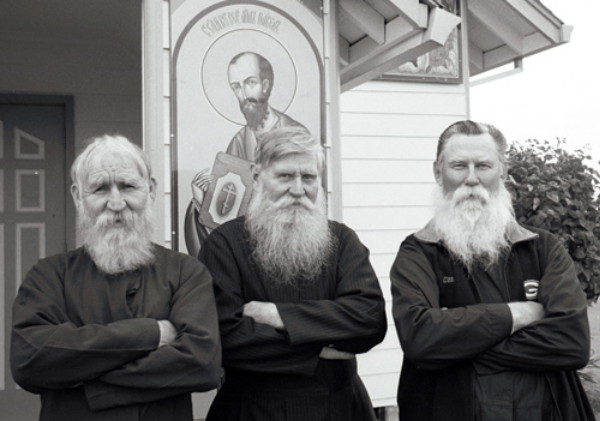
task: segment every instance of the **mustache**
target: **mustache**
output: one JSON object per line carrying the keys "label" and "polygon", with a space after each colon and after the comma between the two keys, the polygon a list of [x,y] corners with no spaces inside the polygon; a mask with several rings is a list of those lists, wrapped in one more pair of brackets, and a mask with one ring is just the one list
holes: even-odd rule
{"label": "mustache", "polygon": [[267,102],[266,98],[246,98],[243,103],[244,107],[249,106],[254,106],[259,104],[263,104]]}
{"label": "mustache", "polygon": [[489,192],[483,187],[479,185],[477,186],[470,187],[463,185],[456,189],[453,193],[450,199],[454,205],[458,205],[464,202],[471,200],[475,200],[479,202],[484,205],[489,202],[491,196]]}
{"label": "mustache", "polygon": [[105,229],[113,228],[117,226],[131,227],[134,223],[134,219],[135,217],[132,211],[128,209],[124,209],[124,210],[117,212],[106,210],[99,214],[95,222],[95,224],[98,228]]}
{"label": "mustache", "polygon": [[316,208],[316,204],[312,202],[309,198],[305,196],[297,198],[289,195],[285,195],[275,202],[274,205],[277,209],[286,209],[295,207],[299,206],[304,208],[307,210],[312,210]]}

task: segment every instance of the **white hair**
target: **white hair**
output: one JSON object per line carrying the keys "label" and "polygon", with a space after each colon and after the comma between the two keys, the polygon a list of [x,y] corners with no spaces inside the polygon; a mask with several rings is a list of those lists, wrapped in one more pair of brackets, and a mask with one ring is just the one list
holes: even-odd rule
{"label": "white hair", "polygon": [[119,135],[106,135],[96,137],[91,139],[88,145],[76,158],[71,167],[71,175],[72,183],[80,189],[91,164],[108,154],[115,154],[130,159],[136,166],[140,174],[149,182],[152,176],[150,164],[148,158],[142,149],[123,136]]}

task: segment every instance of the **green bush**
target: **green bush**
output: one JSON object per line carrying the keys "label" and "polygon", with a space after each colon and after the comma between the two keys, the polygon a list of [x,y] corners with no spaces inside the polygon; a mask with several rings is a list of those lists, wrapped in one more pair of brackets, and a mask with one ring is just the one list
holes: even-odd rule
{"label": "green bush", "polygon": [[563,148],[565,141],[559,139],[553,144],[547,141],[529,140],[523,143],[513,144],[508,150],[509,174],[507,185],[513,196],[516,216],[521,223],[545,229],[555,234],[561,239],[574,261],[581,285],[589,300],[597,301],[600,294],[600,201],[598,194],[600,187],[600,173],[588,164],[592,158],[584,150],[568,151]]}

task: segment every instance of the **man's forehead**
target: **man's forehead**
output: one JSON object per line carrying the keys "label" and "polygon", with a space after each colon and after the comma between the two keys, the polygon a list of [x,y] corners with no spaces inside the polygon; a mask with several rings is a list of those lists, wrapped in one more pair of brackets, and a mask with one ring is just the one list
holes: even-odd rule
{"label": "man's forehead", "polygon": [[233,79],[244,79],[249,76],[258,76],[259,72],[259,66],[257,57],[252,55],[244,55],[239,57],[235,63],[231,63],[229,67],[229,77]]}
{"label": "man's forehead", "polygon": [[109,153],[94,157],[88,162],[87,169],[88,179],[91,179],[111,175],[109,174],[117,175],[123,178],[138,178],[143,177],[139,167],[134,160],[129,157],[125,157],[118,154]]}
{"label": "man's forehead", "polygon": [[290,167],[315,168],[318,166],[318,160],[316,154],[311,152],[305,153],[295,153],[286,155],[272,160],[269,166],[274,169],[278,169]]}
{"label": "man's forehead", "polygon": [[459,134],[452,135],[447,141],[443,151],[445,156],[491,156],[498,157],[498,151],[496,143],[489,133],[484,133],[475,135]]}

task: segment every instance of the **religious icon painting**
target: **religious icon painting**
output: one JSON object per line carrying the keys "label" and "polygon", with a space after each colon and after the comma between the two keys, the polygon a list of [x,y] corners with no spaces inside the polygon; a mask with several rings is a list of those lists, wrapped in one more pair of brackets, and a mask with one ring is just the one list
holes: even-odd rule
{"label": "religious icon painting", "polygon": [[[180,0],[171,2],[171,37],[174,41],[171,62],[172,165],[174,170],[173,197],[173,240],[178,247],[196,255],[208,233],[218,225],[242,214],[246,203],[235,200],[249,200],[252,188],[242,182],[225,181],[226,177],[217,173],[235,161],[238,168],[249,167],[254,160],[255,149],[262,135],[273,129],[288,126],[303,126],[315,137],[322,140],[324,131],[323,21],[320,1],[234,1]],[[232,177],[240,172],[230,171]]]}
{"label": "religious icon painting", "polygon": [[238,158],[232,155],[221,152],[219,152],[216,157],[212,172],[214,176],[214,180],[210,185],[207,191],[201,207],[199,219],[202,224],[210,229],[214,229],[222,223],[241,215],[244,214],[252,193],[252,182],[251,165],[250,161]]}

